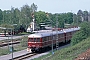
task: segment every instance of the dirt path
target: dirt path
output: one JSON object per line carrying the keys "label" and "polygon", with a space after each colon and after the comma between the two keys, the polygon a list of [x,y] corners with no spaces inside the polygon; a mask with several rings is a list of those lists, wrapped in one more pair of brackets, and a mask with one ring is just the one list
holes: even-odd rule
{"label": "dirt path", "polygon": [[90,49],[87,50],[87,51],[80,54],[75,60],[90,60]]}

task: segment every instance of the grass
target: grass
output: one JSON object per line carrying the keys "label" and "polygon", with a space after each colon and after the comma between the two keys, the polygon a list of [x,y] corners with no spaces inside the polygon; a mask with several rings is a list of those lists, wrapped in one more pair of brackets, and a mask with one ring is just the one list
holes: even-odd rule
{"label": "grass", "polygon": [[41,57],[33,59],[36,60],[43,60],[48,57],[52,55],[51,54],[50,52],[49,54],[41,56]]}
{"label": "grass", "polygon": [[[26,37],[22,37],[20,40],[20,44],[15,45],[15,47],[13,44],[14,48],[14,52],[26,49],[27,47],[27,43],[28,39],[27,41],[28,38]],[[8,46],[4,48],[2,47],[0,47],[0,56],[3,55],[5,55],[11,53],[9,50]],[[10,46],[9,45],[9,47],[10,47]]]}
{"label": "grass", "polygon": [[[78,55],[83,52],[90,48],[90,37],[77,44],[73,46],[68,47],[60,50],[61,50],[57,51],[55,53],[54,55],[51,55],[51,53],[47,55],[43,56],[40,57],[41,57],[33,60],[73,60],[78,57]],[[48,57],[49,55],[50,57]],[[46,58],[47,56],[48,58]],[[51,56],[50,56],[51,55]]]}
{"label": "grass", "polygon": [[[10,54],[11,52],[10,53],[10,48],[0,48],[0,56]],[[22,47],[21,45],[17,45],[16,47],[15,45],[13,52],[19,51],[27,48],[28,47]],[[9,47],[10,47],[10,46],[9,45]]]}

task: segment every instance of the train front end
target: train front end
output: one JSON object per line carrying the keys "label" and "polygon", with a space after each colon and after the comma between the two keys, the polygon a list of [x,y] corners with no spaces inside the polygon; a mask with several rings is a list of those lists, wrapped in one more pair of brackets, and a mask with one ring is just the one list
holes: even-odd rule
{"label": "train front end", "polygon": [[[28,49],[32,51],[33,52],[40,51],[40,50],[42,47],[42,38],[41,37],[37,37],[37,36],[33,34],[29,36],[28,37]],[[32,37],[32,35],[33,35],[33,36]]]}

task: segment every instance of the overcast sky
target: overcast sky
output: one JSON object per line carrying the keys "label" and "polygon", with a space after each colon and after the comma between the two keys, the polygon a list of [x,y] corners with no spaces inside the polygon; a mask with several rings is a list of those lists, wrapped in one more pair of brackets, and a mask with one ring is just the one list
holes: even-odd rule
{"label": "overcast sky", "polygon": [[0,9],[5,10],[10,10],[11,8],[11,6],[17,8],[19,8],[26,4],[30,5],[29,6],[33,3],[34,3],[38,6],[38,10],[37,8],[38,12],[39,10],[51,13],[59,13],[68,12],[72,12],[76,13],[79,9],[80,10],[86,11],[84,10],[90,11],[90,0],[0,0]]}

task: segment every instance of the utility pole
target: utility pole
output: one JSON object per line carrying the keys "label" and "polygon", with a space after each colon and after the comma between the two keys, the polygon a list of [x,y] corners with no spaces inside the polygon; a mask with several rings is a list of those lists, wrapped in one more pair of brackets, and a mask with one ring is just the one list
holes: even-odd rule
{"label": "utility pole", "polygon": [[75,19],[74,13],[72,13],[73,15],[73,28],[75,23],[74,22],[74,17]]}
{"label": "utility pole", "polygon": [[[54,54],[53,47],[53,27],[52,29],[52,35],[51,33],[52,37],[52,56]],[[50,21],[52,27],[53,23],[52,25],[53,22],[50,18],[47,12],[46,15],[47,16],[49,21]]]}
{"label": "utility pole", "polygon": [[[12,41],[10,50],[12,54],[12,60],[14,60],[13,57],[13,28],[11,28],[11,43]],[[10,18],[11,24],[13,24],[13,20],[11,21],[12,18],[13,8],[11,5],[11,13]],[[10,25],[12,26],[14,25]]]}
{"label": "utility pole", "polygon": [[3,13],[3,24],[4,22],[4,11]]}
{"label": "utility pole", "polygon": [[9,50],[9,35],[8,38],[8,42],[7,40],[8,44],[8,52]]}
{"label": "utility pole", "polygon": [[59,47],[58,40],[58,16],[56,16],[56,48],[58,51],[58,45]]}
{"label": "utility pole", "polygon": [[53,47],[53,29],[52,32],[52,56],[54,54]]}
{"label": "utility pole", "polygon": [[11,50],[12,54],[12,60],[14,60],[13,57],[13,32],[11,28],[11,35],[12,47],[11,46],[12,52]]}
{"label": "utility pole", "polygon": [[72,27],[74,27],[74,17],[75,19],[74,14],[71,9],[72,17],[73,24]]}

